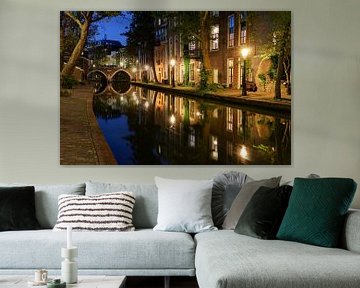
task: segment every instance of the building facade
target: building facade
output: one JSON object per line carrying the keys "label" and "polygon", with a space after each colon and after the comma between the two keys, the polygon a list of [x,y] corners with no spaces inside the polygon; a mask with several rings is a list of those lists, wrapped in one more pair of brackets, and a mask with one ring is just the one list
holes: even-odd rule
{"label": "building facade", "polygon": [[[254,83],[259,87],[261,86],[259,78],[260,73],[266,75],[270,68],[271,64],[270,60],[264,60],[261,56],[264,47],[271,45],[273,40],[273,36],[271,30],[271,26],[274,16],[271,12],[265,11],[209,11],[209,53],[211,66],[211,70],[209,82],[218,84],[224,87],[237,89],[241,89],[243,78],[245,74],[245,80]],[[145,53],[141,53],[141,47],[139,47],[138,59],[139,59],[142,71],[148,63],[154,63],[154,71],[159,82],[165,84],[172,84],[173,77],[176,85],[182,85],[185,80],[185,59],[189,59],[188,70],[189,85],[198,85],[200,81],[202,63],[201,60],[201,49],[199,41],[195,40],[186,44],[182,42],[181,35],[175,33],[178,19],[176,17],[166,18],[164,17],[155,19],[155,31],[154,61],[150,61]],[[250,50],[248,54],[245,58],[241,52],[244,47]],[[151,81],[155,78],[148,75],[148,80]],[[244,74],[244,63],[246,68],[246,73]],[[150,72],[152,67],[147,67]]]}

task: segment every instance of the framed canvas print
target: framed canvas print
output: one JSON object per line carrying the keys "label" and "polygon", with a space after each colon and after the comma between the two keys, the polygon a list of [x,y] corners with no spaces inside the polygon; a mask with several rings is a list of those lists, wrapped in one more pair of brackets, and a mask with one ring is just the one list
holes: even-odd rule
{"label": "framed canvas print", "polygon": [[291,70],[291,11],[60,11],[60,165],[291,165]]}

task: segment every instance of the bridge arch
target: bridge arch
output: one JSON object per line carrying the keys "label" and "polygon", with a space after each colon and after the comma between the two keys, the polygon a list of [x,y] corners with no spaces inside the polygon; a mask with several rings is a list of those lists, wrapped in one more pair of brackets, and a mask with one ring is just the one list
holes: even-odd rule
{"label": "bridge arch", "polygon": [[130,80],[131,80],[132,77],[129,71],[125,70],[127,69],[119,68],[121,69],[116,69],[115,72],[114,70],[112,74],[110,74],[109,79],[111,80],[116,74],[120,72],[124,72],[128,75]]}
{"label": "bridge arch", "polygon": [[110,80],[109,79],[105,72],[99,69],[94,69],[96,70],[91,70],[87,75],[88,80],[90,78],[88,77],[92,74],[97,72],[101,74],[105,77],[106,80]]}

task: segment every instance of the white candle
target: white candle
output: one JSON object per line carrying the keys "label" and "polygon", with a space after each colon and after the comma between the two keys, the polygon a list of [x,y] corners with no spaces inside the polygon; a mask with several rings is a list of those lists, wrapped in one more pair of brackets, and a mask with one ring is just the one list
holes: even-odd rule
{"label": "white candle", "polygon": [[67,226],[67,247],[68,249],[72,248],[72,226],[68,225],[70,226]]}

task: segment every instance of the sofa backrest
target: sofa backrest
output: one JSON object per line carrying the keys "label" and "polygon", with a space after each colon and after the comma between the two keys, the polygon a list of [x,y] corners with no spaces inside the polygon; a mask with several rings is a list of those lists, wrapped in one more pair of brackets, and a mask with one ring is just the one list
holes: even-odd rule
{"label": "sofa backrest", "polygon": [[136,229],[143,228],[153,228],[157,224],[158,204],[158,195],[157,188],[155,184],[139,184],[113,183],[91,182],[91,181],[86,183],[86,195],[96,195],[105,193],[125,191],[130,191],[134,193],[136,198],[135,204],[133,212],[133,223]]}
{"label": "sofa backrest", "polygon": [[41,228],[46,229],[52,229],[55,225],[57,220],[58,212],[58,197],[62,194],[81,195],[85,195],[85,183],[77,184],[71,184],[49,185],[30,184],[14,183],[0,183],[0,186],[5,187],[33,186],[34,186],[35,190],[35,202],[36,216]]}

